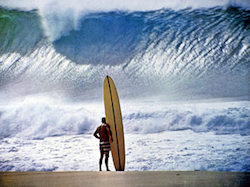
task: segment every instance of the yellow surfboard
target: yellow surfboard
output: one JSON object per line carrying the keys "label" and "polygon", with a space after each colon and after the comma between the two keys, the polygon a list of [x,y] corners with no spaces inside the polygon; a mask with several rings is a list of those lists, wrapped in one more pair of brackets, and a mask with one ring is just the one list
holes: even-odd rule
{"label": "yellow surfboard", "polygon": [[118,94],[114,83],[110,76],[106,76],[104,80],[103,87],[104,97],[104,101],[106,117],[106,121],[110,126],[112,134],[113,140],[113,142],[111,142],[111,151],[112,153],[113,161],[116,171],[124,171],[125,167],[125,153],[124,136],[122,118],[119,100]]}

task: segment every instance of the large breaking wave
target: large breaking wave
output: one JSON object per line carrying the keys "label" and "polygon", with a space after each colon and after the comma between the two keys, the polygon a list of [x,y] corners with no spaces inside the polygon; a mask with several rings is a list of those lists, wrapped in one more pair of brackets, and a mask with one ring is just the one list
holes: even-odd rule
{"label": "large breaking wave", "polygon": [[[11,5],[11,0],[0,4],[0,62],[0,138],[16,136],[35,138],[40,138],[70,134],[91,133],[99,122],[98,120],[104,113],[100,106],[90,109],[94,105],[76,104],[67,104],[72,101],[91,102],[99,103],[102,97],[102,80],[108,74],[113,78],[118,88],[121,100],[135,98],[134,103],[143,98],[155,98],[159,101],[225,98],[249,100],[249,42],[249,10],[245,1],[235,1],[235,5],[229,1],[225,4],[199,5],[192,6],[188,3],[176,9],[177,4],[172,4],[166,7],[161,4],[150,3],[143,7],[128,3],[121,6],[92,8],[88,9],[81,6],[53,6],[54,0],[47,4],[37,5],[29,1],[30,5],[25,8],[20,4],[16,7]],[[183,109],[181,104],[170,106],[157,102],[158,108],[153,109],[144,104],[138,103],[134,108],[124,109],[124,120],[126,133],[156,133],[168,130],[181,130],[190,129],[196,132],[214,132],[218,134],[236,134],[249,135],[249,101],[228,104],[222,103],[212,106],[208,104],[202,105],[195,104]],[[64,100],[55,104],[53,99]],[[34,97],[40,93],[43,97]]]}
{"label": "large breaking wave", "polygon": [[[39,11],[25,11],[0,9],[0,25],[1,29],[0,36],[0,61],[1,91],[4,96],[28,94],[32,93],[58,91],[62,94],[68,95],[72,98],[100,97],[102,80],[108,74],[112,76],[121,90],[121,94],[125,96],[133,96],[142,93],[146,95],[152,95],[156,92],[160,95],[177,98],[183,97],[192,98],[237,97],[248,97],[249,89],[248,83],[249,73],[249,12],[243,9],[231,7],[227,8],[189,9],[176,11],[168,9],[140,12],[127,12],[123,11],[99,12],[85,14],[80,17],[76,28],[71,27],[74,23],[66,14],[63,18],[63,24],[67,26],[66,30],[58,34],[56,29],[64,28],[61,24],[61,18],[57,14],[48,16],[46,25],[51,24],[50,32],[57,36],[48,35]],[[51,41],[51,37],[56,39]]]}

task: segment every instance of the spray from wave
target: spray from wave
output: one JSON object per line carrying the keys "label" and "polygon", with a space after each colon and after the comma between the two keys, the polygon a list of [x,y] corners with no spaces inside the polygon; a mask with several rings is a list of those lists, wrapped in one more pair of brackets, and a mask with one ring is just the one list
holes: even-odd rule
{"label": "spray from wave", "polygon": [[3,0],[0,4],[0,6],[11,8],[24,10],[28,11],[32,10],[37,9],[39,13],[42,18],[44,28],[46,29],[46,33],[52,41],[60,38],[63,34],[67,34],[71,29],[77,29],[79,25],[82,16],[91,12],[99,12],[122,11],[149,11],[170,8],[175,10],[179,10],[187,8],[199,9],[200,8],[224,7],[226,8],[230,6],[239,7],[243,8],[247,10],[250,8],[249,4],[247,0],[225,0],[221,1],[213,0],[208,1],[204,0],[199,1],[189,0],[180,0],[176,1],[162,0],[152,0],[148,1],[138,0],[133,1],[111,0],[104,0],[100,1],[96,0],[91,1],[85,0],[76,0],[70,1],[64,0],[60,1],[52,0],[39,1],[25,0],[10,0]]}
{"label": "spray from wave", "polygon": [[[166,131],[174,131],[191,130],[198,133],[205,132],[212,132],[219,135],[224,134],[232,134],[249,135],[250,131],[249,127],[250,123],[250,113],[249,102],[236,102],[200,103],[191,103],[187,104],[183,103],[175,104],[169,102],[166,106],[161,103],[156,103],[152,106],[145,103],[137,102],[135,107],[134,102],[126,101],[127,104],[123,105],[123,121],[126,134],[145,134],[158,133]],[[100,119],[104,112],[104,108],[102,103],[95,103],[63,104],[56,100],[52,100],[48,97],[41,96],[37,97],[29,97],[21,101],[12,103],[7,106],[0,106],[0,119],[1,126],[0,133],[0,139],[8,137],[16,137],[28,139],[41,139],[53,136],[85,134],[92,134],[97,125],[100,124]]]}

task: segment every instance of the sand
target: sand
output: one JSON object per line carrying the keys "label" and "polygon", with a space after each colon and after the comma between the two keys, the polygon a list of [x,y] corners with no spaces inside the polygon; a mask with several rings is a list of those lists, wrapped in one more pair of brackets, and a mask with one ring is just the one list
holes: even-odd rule
{"label": "sand", "polygon": [[217,172],[195,171],[138,171],[116,172],[98,172],[80,171],[78,172],[0,172],[0,186],[85,186],[89,187],[94,186],[109,186],[113,187],[120,186],[118,187],[129,186],[140,186],[144,187],[151,186],[195,186],[200,187],[209,186],[250,186],[250,172]]}

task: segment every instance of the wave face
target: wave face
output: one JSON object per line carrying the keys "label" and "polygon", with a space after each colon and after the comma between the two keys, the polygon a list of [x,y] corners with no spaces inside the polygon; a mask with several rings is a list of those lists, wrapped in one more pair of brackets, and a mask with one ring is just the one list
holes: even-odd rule
{"label": "wave face", "polygon": [[[31,94],[42,92],[57,92],[71,99],[80,99],[101,98],[102,79],[108,74],[113,77],[120,91],[122,97],[147,96],[160,95],[165,98],[173,98],[177,99],[184,98],[192,99],[194,98],[241,97],[249,99],[249,55],[250,51],[249,44],[249,11],[238,8],[218,8],[174,10],[166,9],[147,11],[115,11],[86,13],[81,15],[76,24],[67,13],[58,18],[58,14],[41,15],[41,10],[26,11],[12,10],[0,8],[0,77],[1,97],[7,97]],[[52,25],[56,25],[59,30],[55,29]]]}

